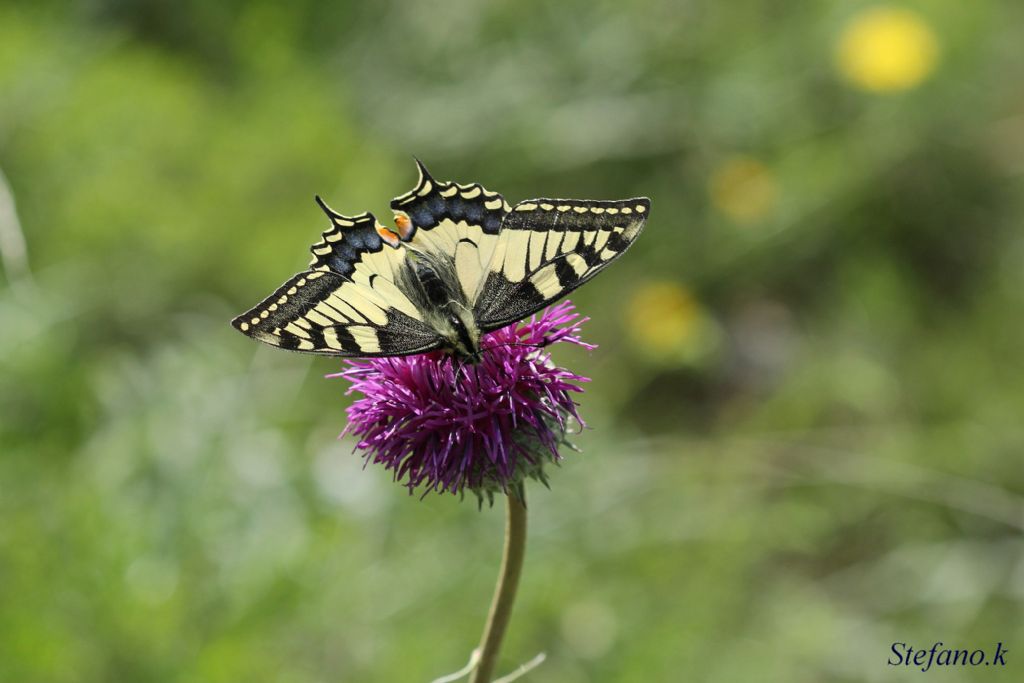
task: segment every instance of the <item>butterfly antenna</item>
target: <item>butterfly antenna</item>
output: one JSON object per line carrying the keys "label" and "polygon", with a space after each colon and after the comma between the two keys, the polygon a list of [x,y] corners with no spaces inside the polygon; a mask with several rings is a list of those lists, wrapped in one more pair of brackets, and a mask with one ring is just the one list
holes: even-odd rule
{"label": "butterfly antenna", "polygon": [[[454,377],[454,381],[456,384],[459,380],[460,375],[465,367],[469,364],[468,360],[459,359],[458,365]],[[469,358],[473,358],[480,355],[482,350],[470,355]]]}
{"label": "butterfly antenna", "polygon": [[512,347],[516,346],[525,347],[530,347],[539,349],[550,345],[551,341],[546,339],[541,343],[511,342],[504,342],[496,344],[492,346],[482,347],[480,351],[482,353],[483,351],[506,347]]}

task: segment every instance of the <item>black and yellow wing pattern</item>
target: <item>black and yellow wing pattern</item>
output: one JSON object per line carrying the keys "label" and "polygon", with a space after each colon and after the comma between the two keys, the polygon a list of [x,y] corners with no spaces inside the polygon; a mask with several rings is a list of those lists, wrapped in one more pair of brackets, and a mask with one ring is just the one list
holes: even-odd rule
{"label": "black and yellow wing pattern", "polygon": [[405,257],[404,251],[390,243],[392,235],[378,225],[371,213],[349,217],[336,213],[318,199],[332,224],[311,249],[313,256],[309,269],[292,277],[262,302],[233,320],[232,325],[243,333],[260,341],[290,350],[333,355],[369,357],[413,354],[440,348],[442,340],[433,328],[424,322],[422,313],[394,283]]}
{"label": "black and yellow wing pattern", "polygon": [[231,321],[235,328],[257,340],[289,350],[352,357],[411,355],[441,348],[455,348],[454,324],[477,343],[480,335],[515,322],[551,304],[589,280],[624,253],[642,231],[651,206],[647,198],[606,201],[539,198],[510,206],[501,195],[474,183],[465,185],[435,180],[418,160],[419,179],[412,190],[392,200],[396,228],[383,228],[369,212],[345,217],[317,199],[331,223],[311,250],[314,256],[307,269],[295,275],[259,304]]}
{"label": "black and yellow wing pattern", "polygon": [[612,201],[576,200],[540,198],[518,203],[503,219],[498,242],[474,305],[476,322],[482,332],[494,330],[521,319],[556,301],[589,280],[625,252],[641,232],[650,208],[650,199],[640,198]]}
{"label": "black and yellow wing pattern", "polygon": [[414,189],[392,200],[391,207],[397,214],[397,223],[401,239],[413,250],[419,249],[434,255],[453,260],[461,288],[467,299],[472,300],[478,293],[488,266],[499,241],[503,219],[511,208],[500,194],[492,192],[475,183],[463,185],[433,179],[422,164],[417,160],[419,179]]}

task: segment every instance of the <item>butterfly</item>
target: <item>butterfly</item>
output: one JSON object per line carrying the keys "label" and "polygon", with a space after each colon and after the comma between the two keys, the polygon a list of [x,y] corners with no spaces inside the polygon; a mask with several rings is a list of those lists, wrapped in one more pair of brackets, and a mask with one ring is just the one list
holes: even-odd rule
{"label": "butterfly", "polygon": [[481,336],[529,316],[588,281],[625,252],[642,231],[651,206],[648,198],[608,201],[537,198],[510,206],[501,195],[487,190],[477,183],[465,185],[434,180],[418,159],[419,179],[414,189],[392,200],[395,228],[382,227],[370,212],[346,217],[315,198],[332,223],[311,248],[313,258],[306,270],[295,275],[255,307],[234,319],[231,324],[245,335],[267,344],[294,351],[345,357],[401,356],[443,349],[470,363],[479,358]]}

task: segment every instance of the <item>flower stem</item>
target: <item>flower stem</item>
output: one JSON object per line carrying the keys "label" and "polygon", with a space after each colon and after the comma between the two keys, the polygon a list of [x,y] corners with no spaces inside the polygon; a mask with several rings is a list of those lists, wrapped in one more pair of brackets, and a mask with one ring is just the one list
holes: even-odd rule
{"label": "flower stem", "polygon": [[506,528],[503,559],[500,572],[479,648],[480,655],[478,664],[469,683],[491,683],[504,635],[509,622],[522,568],[525,548],[526,532],[526,513],[524,487],[520,486],[517,491],[507,497]]}

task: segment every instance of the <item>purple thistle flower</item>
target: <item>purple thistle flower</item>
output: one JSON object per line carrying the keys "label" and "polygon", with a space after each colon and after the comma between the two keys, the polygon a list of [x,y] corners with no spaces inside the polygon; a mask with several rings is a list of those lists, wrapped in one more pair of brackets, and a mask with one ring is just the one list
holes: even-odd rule
{"label": "purple thistle flower", "polygon": [[461,493],[467,488],[482,498],[517,490],[524,478],[535,478],[546,484],[543,465],[560,461],[559,446],[566,443],[570,419],[584,426],[571,395],[584,390],[577,385],[590,379],[554,365],[546,348],[553,343],[566,342],[590,349],[595,348],[577,337],[584,319],[567,300],[521,322],[482,336],[480,363],[465,365],[442,351],[418,355],[346,361],[348,368],[327,377],[343,377],[352,383],[347,393],[362,393],[347,410],[349,423],[343,433],[359,437],[356,449],[363,451],[366,462],[380,463],[393,472],[396,481],[403,481],[411,492],[422,484],[425,494],[431,491]]}

